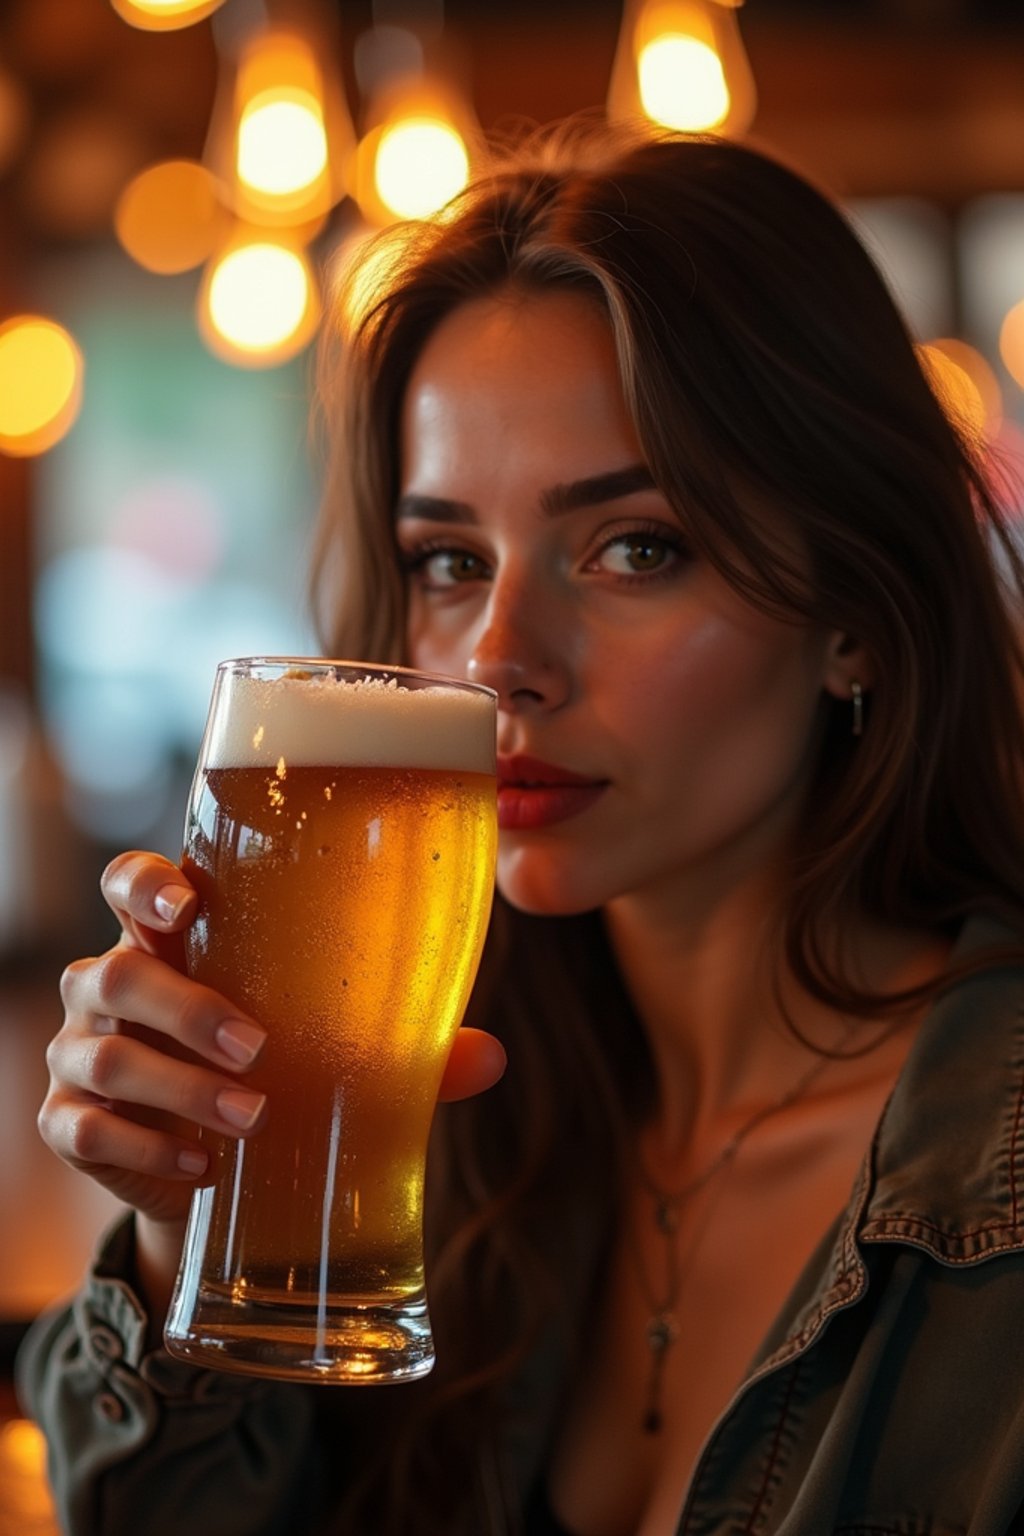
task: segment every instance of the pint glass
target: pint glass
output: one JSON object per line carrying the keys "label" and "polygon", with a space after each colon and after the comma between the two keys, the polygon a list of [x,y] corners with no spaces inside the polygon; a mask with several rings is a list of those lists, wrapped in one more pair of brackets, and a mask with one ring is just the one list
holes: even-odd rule
{"label": "pint glass", "polygon": [[200,897],[199,912],[186,940],[189,975],[224,994],[268,1030],[268,1040],[245,1084],[269,1095],[265,1126],[248,1141],[202,1134],[211,1154],[210,1182],[193,1197],[179,1277],[164,1336],[170,1353],[216,1368],[325,1382],[368,1383],[413,1378],[430,1370],[434,1356],[424,1285],[422,1218],[425,1153],[441,1075],[474,979],[491,904],[495,850],[495,695],[488,689],[396,668],[277,658],[225,661],[218,672],[187,817],[184,866]]}

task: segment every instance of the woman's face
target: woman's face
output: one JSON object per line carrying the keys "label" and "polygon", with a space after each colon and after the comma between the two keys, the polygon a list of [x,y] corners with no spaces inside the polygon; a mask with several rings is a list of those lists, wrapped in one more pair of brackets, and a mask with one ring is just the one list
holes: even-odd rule
{"label": "woman's face", "polygon": [[577,295],[556,291],[539,295],[507,293],[467,303],[441,322],[416,362],[404,399],[397,534],[408,570],[411,664],[487,684],[499,694],[499,887],[512,904],[539,914],[579,912],[636,894],[687,902],[775,862],[795,821],[811,765],[823,685],[842,692],[834,636],[767,616],[745,603],[707,563],[689,554],[667,502],[652,484],[624,401],[609,326],[596,308]]}

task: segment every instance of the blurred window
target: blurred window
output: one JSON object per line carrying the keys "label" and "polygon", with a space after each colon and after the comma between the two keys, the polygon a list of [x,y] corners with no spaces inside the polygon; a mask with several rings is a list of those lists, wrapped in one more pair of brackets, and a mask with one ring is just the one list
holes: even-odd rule
{"label": "blurred window", "polygon": [[120,254],[108,253],[48,274],[53,306],[76,337],[85,357],[85,392],[80,419],[66,439],[38,462],[37,499],[39,531],[35,615],[44,720],[68,782],[71,811],[85,832],[117,844],[141,840],[179,852],[182,781],[196,755],[216,661],[235,654],[309,654],[315,647],[304,599],[309,533],[316,500],[307,447],[309,356],[267,371],[234,369],[211,356],[199,341],[194,316],[196,278],[155,278],[132,267]]}

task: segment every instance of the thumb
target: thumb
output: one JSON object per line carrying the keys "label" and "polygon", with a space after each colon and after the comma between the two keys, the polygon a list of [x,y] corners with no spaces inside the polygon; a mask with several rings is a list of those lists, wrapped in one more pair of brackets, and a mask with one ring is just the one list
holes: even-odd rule
{"label": "thumb", "polygon": [[457,1032],[443,1077],[439,1096],[442,1101],[452,1101],[470,1097],[487,1089],[497,1082],[505,1071],[507,1060],[504,1048],[496,1037],[479,1029],[464,1027]]}

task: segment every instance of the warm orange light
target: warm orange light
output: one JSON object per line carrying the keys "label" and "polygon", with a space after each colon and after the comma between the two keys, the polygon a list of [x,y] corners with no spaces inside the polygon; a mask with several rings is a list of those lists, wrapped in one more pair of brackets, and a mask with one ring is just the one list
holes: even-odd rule
{"label": "warm orange light", "polygon": [[296,34],[274,31],[260,34],[250,42],[240,59],[234,85],[230,133],[232,143],[229,173],[235,210],[243,221],[292,228],[322,218],[342,191],[343,164],[351,150],[351,126],[335,85],[327,81],[311,41]]}
{"label": "warm orange light", "polygon": [[263,92],[244,106],[239,124],[236,163],[238,176],[249,189],[274,197],[293,195],[313,185],[326,169],[328,157],[326,133],[319,101],[307,93],[284,89]]}
{"label": "warm orange light", "polygon": [[657,36],[641,50],[637,63],[640,98],[644,110],[653,121],[680,131],[699,132],[717,128],[727,117],[731,101],[720,58],[712,46],[698,38],[675,33]]}
{"label": "warm orange light", "polygon": [[999,347],[1001,356],[1006,369],[1017,384],[1024,390],[1024,298],[1010,309],[1005,317],[1000,330]]}
{"label": "warm orange light", "polygon": [[613,68],[608,101],[609,116],[618,120],[645,117],[650,122],[682,132],[716,131],[740,134],[750,125],[756,105],[754,84],[734,14],[734,0],[627,0]]}
{"label": "warm orange light", "polygon": [[29,456],[45,452],[65,435],[76,417],[81,401],[83,365],[80,351],[67,331],[47,317],[25,314],[11,318],[0,327],[0,450],[14,456]]}
{"label": "warm orange light", "polygon": [[115,213],[115,228],[122,246],[144,269],[163,274],[178,273],[197,266],[207,259],[222,234],[226,217],[218,199],[216,183],[208,171],[196,161],[171,159],[149,167],[130,182],[121,195]]}
{"label": "warm orange light", "polygon": [[237,240],[209,267],[199,294],[199,328],[208,347],[224,360],[245,367],[274,367],[295,355],[311,340],[319,320],[319,301],[315,281],[304,253],[284,244],[256,235]]}
{"label": "warm orange light", "polygon": [[3,1512],[10,1521],[10,1530],[36,1533],[40,1536],[57,1536],[56,1516],[46,1477],[46,1449],[43,1435],[33,1422],[15,1417],[0,1427],[0,1486],[3,1490]]}
{"label": "warm orange light", "polygon": [[399,218],[425,219],[436,213],[465,187],[469,173],[469,156],[461,135],[452,124],[438,117],[418,115],[394,120],[384,126],[377,144],[374,168],[375,187],[381,202]]}
{"label": "warm orange light", "polygon": [[113,7],[129,24],[144,30],[174,30],[186,27],[206,18],[222,4],[224,0],[110,0]]}

